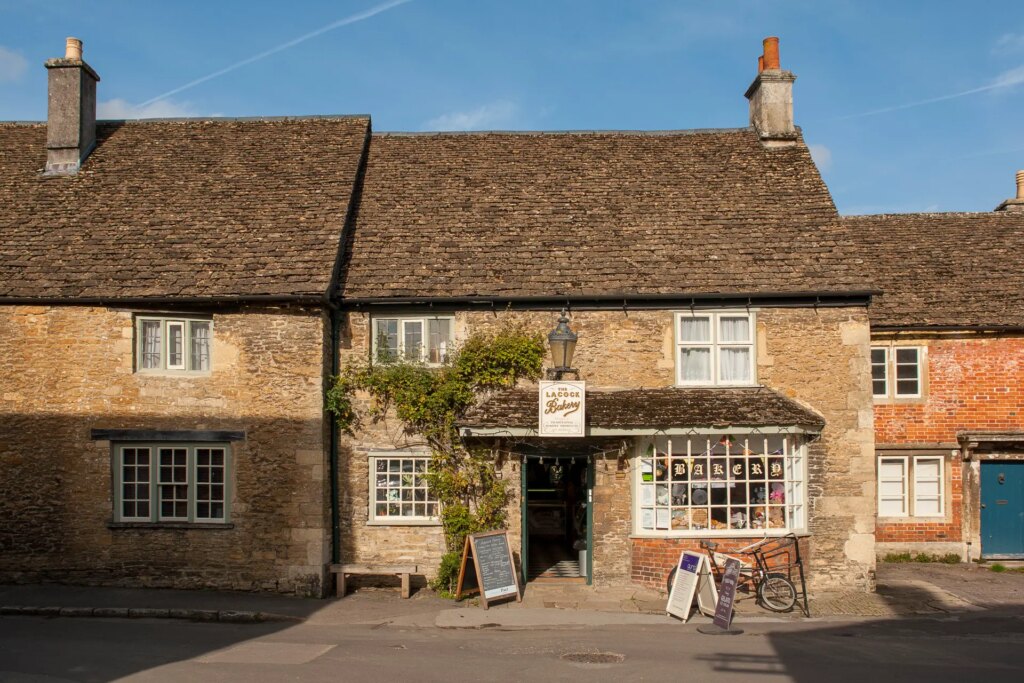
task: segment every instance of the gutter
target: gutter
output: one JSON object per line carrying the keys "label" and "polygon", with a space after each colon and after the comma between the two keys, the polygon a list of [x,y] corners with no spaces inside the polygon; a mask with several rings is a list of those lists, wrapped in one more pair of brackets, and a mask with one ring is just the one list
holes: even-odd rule
{"label": "gutter", "polygon": [[116,306],[121,305],[141,306],[146,305],[215,305],[261,303],[298,303],[322,306],[324,302],[324,295],[312,294],[307,295],[288,294],[284,295],[261,295],[194,297],[84,297],[77,298],[63,297],[0,297],[0,305]]}
{"label": "gutter", "polygon": [[973,332],[1024,332],[1024,325],[872,325],[872,332],[956,332],[960,331]]}
{"label": "gutter", "polygon": [[496,307],[499,303],[511,307],[539,307],[556,309],[573,304],[581,304],[589,308],[658,308],[670,304],[686,307],[695,307],[726,302],[739,306],[769,305],[774,306],[792,306],[839,307],[867,305],[872,297],[881,294],[879,290],[857,290],[846,292],[776,292],[721,294],[674,293],[668,294],[632,294],[510,296],[372,297],[344,297],[338,302],[343,309],[358,309],[369,306],[457,306]]}

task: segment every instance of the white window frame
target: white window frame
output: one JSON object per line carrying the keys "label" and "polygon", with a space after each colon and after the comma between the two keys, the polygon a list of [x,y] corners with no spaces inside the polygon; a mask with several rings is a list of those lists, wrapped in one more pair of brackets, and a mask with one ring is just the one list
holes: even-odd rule
{"label": "white window frame", "polygon": [[[872,397],[884,399],[889,397],[890,388],[889,375],[890,377],[889,366],[889,347],[883,346],[876,346],[869,349],[872,356],[870,364],[872,371]],[[884,391],[881,393],[876,393],[874,387],[875,378],[874,375],[874,370],[879,365],[883,371],[883,376],[881,380],[884,384]],[[881,364],[875,362],[873,356],[876,351],[881,351],[883,356]]]}
{"label": "white window frame", "polygon": [[[453,350],[455,341],[455,315],[376,315],[370,317],[371,356],[373,361],[378,361],[379,345],[376,330],[377,322],[382,321],[397,321],[397,362],[405,361],[421,363],[431,367],[439,367],[444,362],[434,363],[429,361],[430,327],[430,320],[441,320],[448,321],[450,334],[446,344],[445,357],[449,356]],[[421,350],[418,358],[406,359],[405,336],[406,325],[417,322],[421,327]]]}
{"label": "white window frame", "polygon": [[[877,459],[877,478],[876,482],[877,488],[876,509],[878,517],[887,518],[904,518],[910,516],[909,503],[909,483],[910,477],[909,464],[909,460],[907,456],[882,456]],[[901,479],[902,487],[901,505],[902,511],[897,514],[888,513],[884,514],[881,512],[882,496],[882,465],[883,461],[901,461],[903,474]]]}
{"label": "white window frame", "polygon": [[[421,460],[425,462],[424,472],[429,471],[431,456],[430,452],[403,450],[373,450],[368,455],[368,524],[383,526],[440,526],[440,504],[427,488],[425,501],[404,501],[414,505],[421,502],[425,505],[433,505],[437,511],[437,515],[433,516],[425,515],[421,516],[413,515],[408,516],[384,514],[380,516],[377,511],[377,505],[403,504],[402,500],[377,500],[378,485],[377,484],[378,476],[403,475],[407,473],[400,471],[394,473],[377,471],[377,461],[408,460]],[[400,482],[398,490],[415,489],[415,479],[412,487]],[[414,471],[412,475],[424,476]],[[386,490],[394,487],[385,487]]]}
{"label": "white window frame", "polygon": [[[118,523],[168,524],[173,525],[186,524],[200,526],[213,524],[222,525],[230,522],[233,464],[230,445],[226,443],[128,442],[113,443],[114,494],[112,498],[114,507],[113,522]],[[186,455],[187,516],[182,517],[162,516],[160,508],[160,453],[162,449],[185,449]],[[219,517],[198,517],[197,487],[202,484],[198,480],[196,451],[204,449],[223,451],[223,481],[209,483],[223,486],[223,515]],[[125,449],[147,449],[149,453],[148,490],[149,516],[127,516],[123,514],[124,463],[124,453]]]}
{"label": "white window frame", "polygon": [[[213,368],[214,324],[212,318],[147,315],[136,315],[134,323],[135,345],[135,372],[143,374],[174,374],[209,375]],[[155,322],[160,324],[159,365],[155,368],[144,368],[145,337],[143,324],[147,322]],[[192,356],[193,324],[208,325],[207,341],[208,345],[208,369],[194,369]],[[169,330],[173,327],[179,327],[182,331],[182,340],[181,363],[173,365],[169,365],[171,337]]]}
{"label": "white window frame", "polygon": [[[882,401],[891,400],[906,400],[923,398],[925,391],[925,382],[927,359],[927,347],[919,345],[893,345],[875,345],[870,347],[872,352],[879,350],[883,350],[885,354],[885,375],[886,391],[884,395],[875,393],[873,385],[874,379],[872,372],[872,395],[874,399]],[[913,365],[917,370],[916,380],[917,386],[917,393],[900,393],[899,386],[898,369],[901,365],[905,366],[912,365],[908,363],[899,363],[898,356],[900,351],[914,351],[916,355],[916,361]],[[870,364],[872,369],[877,365],[872,359]]]}
{"label": "white window frame", "polygon": [[[943,518],[946,516],[945,511],[945,458],[940,455],[920,455],[913,458],[914,467],[913,478],[914,485],[913,498],[913,517]],[[918,485],[920,481],[918,474],[919,463],[922,461],[936,461],[939,463],[938,474],[938,513],[924,513],[919,511],[919,504],[920,496],[918,490]]]}
{"label": "white window frame", "polygon": [[[687,458],[694,462],[701,458],[709,458],[705,465],[710,466],[715,455],[709,456],[700,452],[699,441],[717,443],[724,435],[718,432],[695,433],[689,436],[658,437],[637,440],[632,469],[632,532],[635,537],[648,538],[681,538],[760,537],[807,533],[809,509],[807,503],[808,489],[807,448],[805,440],[799,435],[733,431],[735,446],[726,447],[724,453],[715,452],[718,458],[747,457],[748,469],[744,482],[756,483],[748,465],[760,456],[782,458],[784,470],[783,479],[774,481],[765,476],[766,491],[771,483],[781,483],[788,499],[777,507],[785,514],[786,526],[754,528],[749,517],[747,528],[711,528],[697,529],[673,529],[672,509],[697,510],[707,510],[709,521],[712,517],[711,509],[722,506],[712,504],[710,498],[705,505],[659,505],[657,498],[657,481],[653,481],[655,501],[652,505],[644,496],[643,487],[650,486],[652,482],[644,480],[643,461],[651,458],[647,453],[648,446],[655,445],[654,459],[668,455],[670,464],[673,458]],[[756,441],[781,440],[782,454],[763,454]],[[759,503],[749,502],[733,505],[731,501],[725,504],[727,511],[760,507],[767,511],[772,504],[767,500]],[[658,528],[657,509],[667,507],[670,516],[668,528]],[[645,527],[643,518],[646,510],[652,510],[655,517],[654,529]],[[707,492],[714,482],[709,476]],[[749,445],[751,453],[747,456],[744,451]],[[790,524],[795,518],[799,518],[797,524]],[[668,483],[671,495],[672,482]]]}
{"label": "white window frame", "polygon": [[[674,319],[676,382],[677,386],[720,386],[724,387],[757,385],[756,367],[756,313],[748,310],[696,310],[676,313]],[[736,382],[722,381],[721,352],[722,348],[740,348],[749,349],[748,380]],[[688,348],[710,348],[711,376],[709,380],[698,380],[684,381],[683,375],[682,350]],[[747,318],[748,324],[749,338],[742,342],[731,341],[727,342],[720,341],[720,322],[722,318],[735,318],[738,317]],[[711,338],[705,342],[682,341],[682,320],[695,318],[708,318]]]}

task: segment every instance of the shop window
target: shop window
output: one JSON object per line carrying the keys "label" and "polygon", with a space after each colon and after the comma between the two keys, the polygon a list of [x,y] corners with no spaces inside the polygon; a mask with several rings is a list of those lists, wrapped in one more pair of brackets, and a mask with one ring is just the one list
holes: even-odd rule
{"label": "shop window", "polygon": [[388,318],[374,318],[372,322],[372,340],[373,358],[380,362],[393,362],[399,360],[437,365],[444,363],[453,347],[454,317],[390,317]]}
{"label": "shop window", "polygon": [[430,456],[400,452],[379,452],[370,456],[370,522],[393,524],[437,523],[439,505],[429,486],[427,474],[429,470]]}
{"label": "shop window", "polygon": [[912,458],[899,456],[878,458],[878,517],[944,517],[944,476],[943,465],[944,459],[940,456],[917,456]]}
{"label": "shop window", "polygon": [[871,351],[872,393],[875,398],[918,398],[922,396],[924,355],[922,347],[873,347]]}
{"label": "shop window", "polygon": [[116,489],[114,521],[121,522],[223,523],[227,521],[229,504],[228,487],[230,456],[227,445],[136,444],[115,446]]}
{"label": "shop window", "polygon": [[754,385],[754,314],[743,312],[693,312],[677,314],[677,383],[681,385],[724,386]]}
{"label": "shop window", "polygon": [[737,434],[733,435],[709,435],[655,440],[639,458],[636,473],[636,532],[645,535],[745,535],[797,531],[806,529],[805,457],[804,448],[794,436]]}
{"label": "shop window", "polygon": [[179,372],[206,373],[211,370],[212,322],[208,319],[187,319],[139,316],[136,319],[136,370],[140,372]]}

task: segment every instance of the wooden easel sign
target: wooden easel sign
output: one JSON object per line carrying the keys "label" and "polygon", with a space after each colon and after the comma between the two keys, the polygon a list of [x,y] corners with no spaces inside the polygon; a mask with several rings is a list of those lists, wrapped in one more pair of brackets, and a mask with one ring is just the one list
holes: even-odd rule
{"label": "wooden easel sign", "polygon": [[718,595],[707,557],[703,554],[683,550],[678,564],[666,608],[667,613],[681,619],[685,622],[690,618],[694,599],[696,596],[699,611],[708,616],[714,616],[718,599]]}
{"label": "wooden easel sign", "polygon": [[514,562],[506,531],[502,530],[470,535],[466,537],[460,568],[455,599],[480,592],[483,609],[489,608],[489,603],[514,596],[517,602],[521,602],[521,592],[514,566]]}

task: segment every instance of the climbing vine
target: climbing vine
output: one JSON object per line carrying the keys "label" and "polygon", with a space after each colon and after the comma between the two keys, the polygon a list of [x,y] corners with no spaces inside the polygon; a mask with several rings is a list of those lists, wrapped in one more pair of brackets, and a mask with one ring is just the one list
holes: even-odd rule
{"label": "climbing vine", "polygon": [[[440,505],[440,516],[447,549],[432,587],[443,594],[453,594],[464,541],[467,534],[506,527],[506,507],[511,495],[505,482],[495,476],[493,457],[486,450],[469,446],[460,439],[457,425],[460,418],[488,392],[513,387],[521,379],[540,378],[545,349],[543,335],[510,324],[493,333],[477,333],[471,336],[439,367],[428,367],[423,364],[379,358],[374,361],[357,361],[346,366],[334,380],[327,394],[327,406],[344,432],[353,436],[364,418],[378,422],[391,412],[401,421],[405,436],[425,439],[432,452],[429,482]],[[365,392],[371,401],[362,404],[356,400],[356,392]]]}

